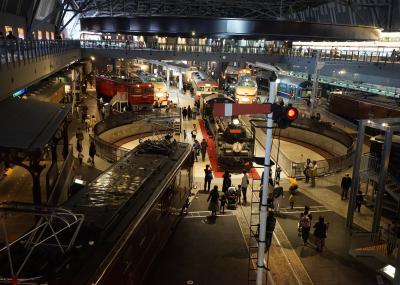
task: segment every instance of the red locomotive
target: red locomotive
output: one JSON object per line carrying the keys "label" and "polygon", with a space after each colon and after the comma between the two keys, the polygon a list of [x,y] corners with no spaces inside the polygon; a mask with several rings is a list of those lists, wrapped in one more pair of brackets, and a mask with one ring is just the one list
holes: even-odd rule
{"label": "red locomotive", "polygon": [[103,76],[97,76],[96,79],[96,85],[97,97],[102,98],[106,102],[110,102],[112,98],[122,101],[127,101],[130,105],[133,110],[138,109],[148,109],[152,108],[154,101],[154,86],[150,83],[145,83],[138,77],[133,77],[126,79],[119,78],[115,77]]}

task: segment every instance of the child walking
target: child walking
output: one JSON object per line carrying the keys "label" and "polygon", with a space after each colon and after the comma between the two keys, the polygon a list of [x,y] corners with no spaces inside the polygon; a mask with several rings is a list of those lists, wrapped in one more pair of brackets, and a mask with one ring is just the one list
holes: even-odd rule
{"label": "child walking", "polygon": [[294,207],[295,202],[295,198],[294,194],[290,194],[289,199],[289,203],[292,210]]}
{"label": "child walking", "polygon": [[224,212],[225,206],[227,202],[227,198],[226,198],[225,194],[223,194],[220,199],[221,204],[220,205],[220,213],[224,214]]}

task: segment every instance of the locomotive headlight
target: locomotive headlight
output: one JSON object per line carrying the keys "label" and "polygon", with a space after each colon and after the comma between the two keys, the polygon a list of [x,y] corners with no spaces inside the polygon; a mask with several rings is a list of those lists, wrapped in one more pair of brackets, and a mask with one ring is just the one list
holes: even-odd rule
{"label": "locomotive headlight", "polygon": [[233,124],[235,125],[239,125],[240,123],[239,119],[238,118],[234,118],[232,121]]}
{"label": "locomotive headlight", "polygon": [[241,101],[245,102],[249,102],[251,100],[247,97],[245,97],[241,99],[243,100]]}
{"label": "locomotive headlight", "polygon": [[160,98],[164,96],[165,95],[161,92],[157,92],[156,94],[157,95],[155,96]]}

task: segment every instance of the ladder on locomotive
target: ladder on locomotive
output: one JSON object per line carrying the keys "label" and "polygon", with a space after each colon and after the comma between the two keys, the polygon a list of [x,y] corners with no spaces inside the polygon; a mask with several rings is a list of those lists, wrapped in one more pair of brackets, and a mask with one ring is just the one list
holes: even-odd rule
{"label": "ladder on locomotive", "polygon": [[[251,186],[250,209],[250,214],[248,222],[249,230],[249,236],[248,247],[249,251],[248,272],[248,285],[255,285],[256,283],[257,266],[258,250],[258,232],[259,228],[260,200],[260,192],[261,178],[257,179],[253,178]],[[257,170],[262,170],[260,171],[256,171],[262,173],[264,166],[260,166],[258,167],[253,167]]]}

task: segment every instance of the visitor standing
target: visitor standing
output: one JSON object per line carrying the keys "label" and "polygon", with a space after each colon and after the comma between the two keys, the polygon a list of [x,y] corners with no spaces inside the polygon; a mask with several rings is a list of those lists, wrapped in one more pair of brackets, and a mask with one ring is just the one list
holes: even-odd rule
{"label": "visitor standing", "polygon": [[274,197],[273,203],[274,207],[274,211],[277,215],[280,211],[280,204],[281,200],[283,197],[283,187],[279,186],[279,183],[278,186],[274,188],[273,193],[273,199]]}
{"label": "visitor standing", "polygon": [[344,200],[348,198],[348,192],[351,186],[352,182],[352,180],[348,173],[342,178],[341,185],[342,191],[341,196],[341,200]]}
{"label": "visitor standing", "polygon": [[208,210],[211,211],[211,215],[216,217],[219,206],[218,208],[218,204],[219,196],[218,190],[218,186],[216,184],[213,189],[210,193],[208,197],[207,202],[209,202],[209,205]]}
{"label": "visitor standing", "polygon": [[188,120],[191,120],[192,118],[192,110],[190,106],[190,104],[187,109],[187,114]]}
{"label": "visitor standing", "polygon": [[197,133],[197,127],[194,123],[193,125],[193,130],[191,132],[191,136],[193,141],[197,140],[196,139]]}
{"label": "visitor standing", "polygon": [[247,198],[246,193],[247,195],[247,190],[249,182],[248,176],[246,172],[247,171],[243,171],[243,174],[241,182],[241,189],[243,197],[243,205],[246,205],[247,203]]}
{"label": "visitor standing", "polygon": [[362,191],[359,190],[356,196],[356,209],[358,212],[359,214],[360,212],[360,210],[364,200]]}
{"label": "visitor standing", "polygon": [[299,225],[301,229],[301,236],[305,245],[307,244],[309,236],[309,234],[311,226],[312,216],[309,212],[309,207],[307,206],[305,206],[305,210],[304,211],[301,215],[300,218]]}
{"label": "visitor standing", "polygon": [[91,131],[90,130],[90,126],[91,122],[90,117],[89,115],[86,115],[86,118],[84,122],[85,126],[86,133],[87,132]]}
{"label": "visitor standing", "polygon": [[204,189],[205,192],[209,192],[211,187],[211,182],[213,178],[212,170],[210,166],[210,165],[207,164],[204,170],[205,175]]}
{"label": "visitor standing", "polygon": [[186,120],[188,113],[187,109],[186,108],[185,106],[182,111],[182,114],[183,120]]}
{"label": "visitor standing", "polygon": [[203,138],[202,142],[201,143],[200,149],[201,151],[202,160],[204,163],[205,159],[205,158],[207,150],[208,145],[205,139]]}
{"label": "visitor standing", "polygon": [[320,252],[322,252],[325,245],[326,233],[329,225],[324,222],[324,217],[320,216],[319,219],[319,220],[314,226],[315,231],[314,229],[315,242],[317,247],[317,251]]}
{"label": "visitor standing", "polygon": [[225,195],[228,190],[228,189],[231,185],[231,174],[226,170],[223,175],[223,180],[222,191]]}
{"label": "visitor standing", "polygon": [[291,209],[295,208],[294,207],[295,201],[295,196],[294,194],[290,194],[289,197],[289,204]]}
{"label": "visitor standing", "polygon": [[305,183],[309,183],[309,181],[311,170],[311,160],[309,159],[307,159],[305,164],[304,167],[303,173],[305,176]]}
{"label": "visitor standing", "polygon": [[224,214],[225,206],[227,202],[227,199],[225,193],[223,193],[220,199],[220,213]]}
{"label": "visitor standing", "polygon": [[279,165],[276,167],[275,174],[275,179],[278,183],[280,180],[281,171],[282,171],[280,166]]}
{"label": "visitor standing", "polygon": [[316,181],[315,181],[317,174],[317,168],[318,170],[317,162],[314,160],[312,163],[311,172],[311,176],[310,174],[311,180],[311,186],[314,187],[316,186]]}
{"label": "visitor standing", "polygon": [[95,164],[94,158],[96,154],[96,148],[94,142],[95,141],[91,141],[90,145],[89,150],[90,163],[91,163],[93,167]]}
{"label": "visitor standing", "polygon": [[90,127],[92,132],[94,132],[94,126],[96,125],[97,121],[95,115],[92,115],[90,121]]}
{"label": "visitor standing", "polygon": [[196,140],[195,139],[193,147],[194,149],[194,154],[195,162],[198,162],[198,157],[200,150],[200,145],[198,141]]}

